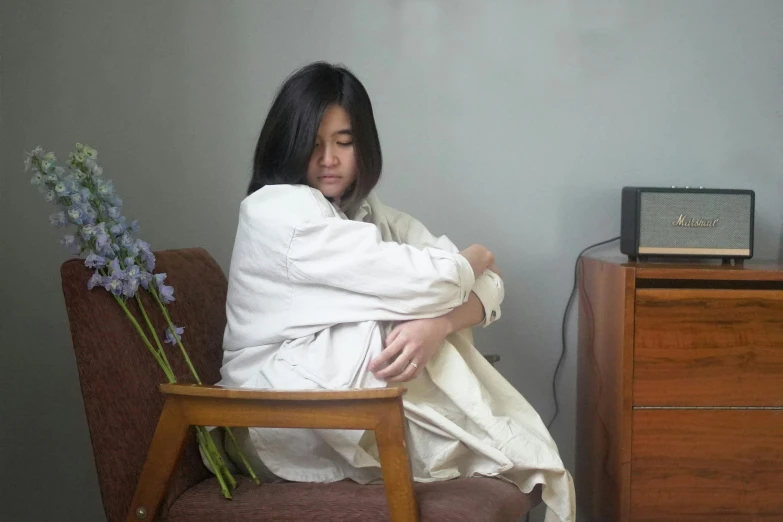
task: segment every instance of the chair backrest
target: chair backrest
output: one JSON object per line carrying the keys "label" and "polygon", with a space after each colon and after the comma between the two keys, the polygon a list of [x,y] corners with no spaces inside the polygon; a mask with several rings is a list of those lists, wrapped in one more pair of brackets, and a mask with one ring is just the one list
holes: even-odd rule
{"label": "chair backrest", "polygon": [[[108,522],[124,521],[164,402],[157,387],[166,379],[129,320],[111,294],[100,287],[88,291],[87,282],[92,273],[80,259],[71,259],[61,266],[62,285],[103,504]],[[226,321],[225,308],[227,281],[220,267],[204,249],[194,248],[156,252],[157,262],[155,273],[167,273],[166,283],[175,287],[175,301],[167,307],[174,323],[185,328],[182,340],[204,384],[213,384],[218,381],[222,355],[222,336]],[[203,466],[194,437],[186,449],[172,483],[164,509],[186,489],[210,476],[209,471]],[[180,382],[194,382],[177,348],[163,344]],[[165,326],[158,307],[150,299],[142,299],[163,343]],[[128,302],[140,323],[144,325],[135,302]]]}

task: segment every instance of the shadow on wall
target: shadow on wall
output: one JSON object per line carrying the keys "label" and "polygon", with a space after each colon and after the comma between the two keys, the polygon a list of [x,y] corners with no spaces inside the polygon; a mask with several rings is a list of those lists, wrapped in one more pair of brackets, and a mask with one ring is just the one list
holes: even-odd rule
{"label": "shadow on wall", "polygon": [[780,244],[778,255],[778,262],[783,263],[783,220],[781,223],[781,227],[779,237],[779,246]]}

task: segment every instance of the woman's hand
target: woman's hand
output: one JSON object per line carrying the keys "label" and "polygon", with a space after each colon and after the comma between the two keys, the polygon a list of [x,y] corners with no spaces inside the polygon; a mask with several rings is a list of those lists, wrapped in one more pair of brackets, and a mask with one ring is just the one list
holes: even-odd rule
{"label": "woman's hand", "polygon": [[407,382],[418,376],[435,353],[442,345],[450,331],[450,324],[441,317],[437,318],[414,320],[398,324],[386,338],[386,348],[370,363],[370,370],[379,378],[391,382]]}
{"label": "woman's hand", "polygon": [[475,277],[479,276],[492,265],[494,265],[494,254],[488,249],[482,245],[474,244],[459,252],[466,259],[473,269]]}

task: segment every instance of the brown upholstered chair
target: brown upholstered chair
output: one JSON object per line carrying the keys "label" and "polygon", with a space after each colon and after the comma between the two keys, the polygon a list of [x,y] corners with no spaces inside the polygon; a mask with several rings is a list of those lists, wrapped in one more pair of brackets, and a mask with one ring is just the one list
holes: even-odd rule
{"label": "brown upholstered chair", "polygon": [[[107,291],[86,289],[89,272],[80,259],[65,261],[60,271],[102,499],[108,522],[139,520],[175,522],[239,522],[328,520],[409,521],[515,521],[540,502],[540,491],[525,496],[513,485],[491,478],[473,478],[426,484],[412,484],[405,446],[401,394],[404,390],[395,389],[336,392],[285,392],[234,390],[182,384],[160,386],[165,379],[131,325]],[[335,483],[268,483],[257,486],[241,475],[231,501],[223,498],[215,479],[202,463],[189,424],[376,429],[385,484],[364,486],[347,481]],[[176,324],[185,326],[186,346],[204,382],[216,383],[222,358],[221,343],[225,320],[226,278],[214,259],[202,248],[157,252],[158,272],[165,272],[176,291],[176,301],[169,307]],[[172,353],[170,360],[182,382],[192,382],[181,359]]]}

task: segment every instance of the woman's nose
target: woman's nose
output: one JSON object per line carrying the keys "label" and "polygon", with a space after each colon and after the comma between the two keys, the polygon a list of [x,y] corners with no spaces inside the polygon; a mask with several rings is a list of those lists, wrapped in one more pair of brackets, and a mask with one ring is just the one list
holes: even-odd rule
{"label": "woman's nose", "polygon": [[321,157],[321,162],[322,166],[328,167],[333,166],[337,164],[337,157],[333,148],[329,146],[324,148],[323,153]]}

